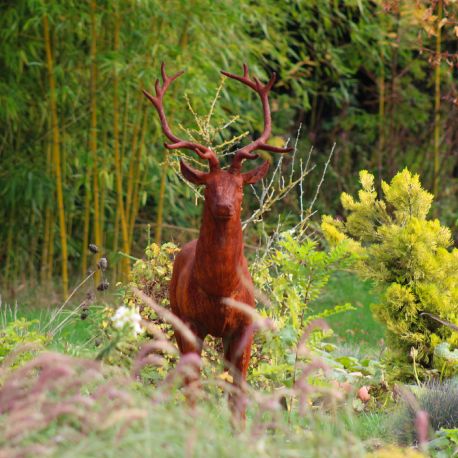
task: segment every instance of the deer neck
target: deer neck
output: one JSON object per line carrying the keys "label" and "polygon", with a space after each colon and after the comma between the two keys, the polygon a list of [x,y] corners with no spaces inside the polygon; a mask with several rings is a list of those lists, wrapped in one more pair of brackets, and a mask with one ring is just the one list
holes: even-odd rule
{"label": "deer neck", "polygon": [[209,208],[205,204],[203,214],[202,223],[196,249],[196,254],[194,266],[194,277],[200,287],[210,295],[219,296],[229,296],[236,290],[240,283],[240,275],[243,257],[243,237],[239,211],[234,216],[227,220],[218,219],[213,216]]}

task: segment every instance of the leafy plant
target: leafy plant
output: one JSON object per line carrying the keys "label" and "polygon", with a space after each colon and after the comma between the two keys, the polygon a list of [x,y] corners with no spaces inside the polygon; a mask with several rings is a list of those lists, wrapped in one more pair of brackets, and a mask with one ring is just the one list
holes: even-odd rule
{"label": "leafy plant", "polygon": [[[266,256],[260,259],[252,265],[252,273],[256,287],[269,299],[259,307],[261,315],[272,320],[276,328],[276,332],[258,334],[253,351],[253,361],[250,379],[258,384],[271,383],[275,385],[284,384],[288,386],[294,384],[299,355],[298,350],[299,342],[307,326],[314,321],[353,309],[350,304],[337,305],[316,314],[309,314],[308,305],[320,295],[328,282],[333,271],[351,265],[353,259],[343,244],[328,251],[319,250],[318,243],[308,238],[302,241],[295,239],[292,234],[286,232],[281,234],[277,246]],[[311,343],[316,344],[326,335],[331,335],[331,331],[317,330],[311,337]]]}
{"label": "leafy plant", "polygon": [[[162,333],[170,338],[174,335],[170,325],[162,321],[152,309],[148,307],[134,295],[133,289],[137,288],[151,298],[159,305],[163,307],[169,308],[168,288],[172,273],[174,256],[178,249],[173,243],[167,243],[160,245],[152,243],[145,248],[145,258],[136,260],[130,272],[128,284],[118,283],[121,299],[121,305],[117,307],[106,307],[104,311],[104,318],[101,322],[101,329],[104,337],[102,347],[97,359],[102,359],[111,364],[131,368],[135,358],[142,347],[150,341],[151,337],[148,332],[138,332],[141,318],[148,322]],[[144,374],[150,381],[162,378],[170,367],[166,362],[170,362],[169,356],[158,369],[152,372],[145,368]]]}
{"label": "leafy plant", "polygon": [[433,359],[435,368],[441,371],[441,375],[450,377],[458,372],[458,349],[456,348],[452,352],[450,349],[450,344],[447,342],[443,342],[434,347],[434,354]]}
{"label": "leafy plant", "polygon": [[448,344],[449,355],[454,356],[452,352],[458,345],[458,334],[455,329],[458,324],[456,305],[458,301],[458,249],[450,249],[453,243],[450,230],[437,220],[427,218],[434,197],[422,188],[418,175],[413,175],[406,168],[393,178],[390,184],[382,182],[383,198],[378,199],[374,184],[374,176],[366,171],[360,171],[361,189],[358,194],[358,200],[343,192],[341,202],[348,215],[345,221],[325,216],[322,223],[323,232],[333,247],[343,244],[360,258],[355,268],[359,275],[374,280],[386,289],[383,302],[372,307],[376,317],[388,327],[389,359],[397,369],[393,376],[413,376],[409,358],[413,347],[419,369],[445,369],[448,375],[456,371],[456,362],[441,358],[435,361],[434,350],[442,343]]}
{"label": "leafy plant", "polygon": [[329,342],[321,342],[315,345],[314,352],[316,354],[326,362],[332,371],[331,379],[341,382],[349,382],[359,384],[366,383],[364,384],[381,383],[384,379],[384,366],[378,359],[366,356],[362,356],[351,354],[342,353],[341,348]]}
{"label": "leafy plant", "polygon": [[[134,286],[139,289],[154,300],[158,305],[169,307],[168,287],[172,275],[174,256],[180,249],[172,243],[167,243],[160,245],[152,243],[145,248],[145,255],[146,259],[139,259],[134,264],[127,284],[123,289],[123,301],[126,305],[142,307],[138,300],[131,291]],[[149,311],[142,308],[145,318],[149,316]]]}
{"label": "leafy plant", "polygon": [[26,361],[30,360],[36,352],[37,348],[43,347],[50,342],[50,337],[33,328],[40,322],[37,320],[28,320],[23,317],[7,323],[5,327],[0,330],[0,363],[4,361],[6,357],[16,350],[20,352],[20,356],[14,359],[14,364],[19,365]]}
{"label": "leafy plant", "polygon": [[454,428],[452,429],[442,429],[436,432],[435,437],[428,444],[427,448],[433,457],[442,458],[454,457],[458,456],[458,428]]}

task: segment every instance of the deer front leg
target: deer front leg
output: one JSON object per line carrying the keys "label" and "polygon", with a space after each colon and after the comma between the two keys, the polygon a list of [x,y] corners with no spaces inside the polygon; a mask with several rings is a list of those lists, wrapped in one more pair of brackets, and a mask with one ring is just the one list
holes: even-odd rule
{"label": "deer front leg", "polygon": [[242,331],[224,340],[225,348],[225,356],[226,366],[233,378],[233,382],[235,391],[229,395],[229,406],[236,422],[243,427],[245,423],[246,415],[246,403],[245,386],[247,373],[250,360],[253,337],[253,330],[250,325]]}

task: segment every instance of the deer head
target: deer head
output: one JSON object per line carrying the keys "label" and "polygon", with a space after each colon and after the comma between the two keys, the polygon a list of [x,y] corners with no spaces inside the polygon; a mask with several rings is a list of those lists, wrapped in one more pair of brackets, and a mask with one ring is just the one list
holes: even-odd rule
{"label": "deer head", "polygon": [[162,85],[158,79],[155,84],[156,97],[143,90],[144,95],[152,102],[158,112],[163,132],[172,143],[165,143],[165,147],[169,149],[187,149],[195,152],[199,157],[208,161],[210,171],[206,172],[195,169],[184,161],[180,160],[180,168],[184,177],[193,184],[205,186],[205,201],[214,217],[221,220],[228,220],[234,217],[239,218],[243,196],[243,186],[247,184],[254,184],[265,176],[269,168],[269,162],[266,161],[258,167],[246,172],[241,171],[243,161],[257,159],[259,155],[252,153],[256,150],[263,150],[278,153],[287,153],[293,148],[278,148],[266,143],[271,133],[271,117],[268,95],[277,77],[274,72],[268,83],[262,84],[257,77],[250,78],[248,67],[243,64],[243,77],[222,71],[222,74],[232,79],[239,81],[253,90],[259,95],[262,104],[264,119],[264,129],[259,138],[238,150],[235,154],[229,168],[225,171],[221,167],[217,156],[211,148],[201,144],[180,139],[173,134],[169,126],[163,107],[163,97],[171,83],[185,72],[182,71],[170,77],[166,74],[164,62],[161,66]]}

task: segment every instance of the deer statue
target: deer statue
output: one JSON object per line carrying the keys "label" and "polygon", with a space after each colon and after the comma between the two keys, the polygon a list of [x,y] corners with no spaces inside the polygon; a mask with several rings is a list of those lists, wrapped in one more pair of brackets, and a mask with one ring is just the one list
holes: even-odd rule
{"label": "deer statue", "polygon": [[[267,161],[252,170],[242,172],[242,161],[256,159],[255,149],[279,153],[289,152],[293,148],[277,148],[266,143],[271,133],[271,117],[268,95],[276,79],[275,72],[267,84],[262,84],[256,77],[250,78],[247,65],[243,65],[244,75],[240,76],[221,71],[223,75],[241,82],[256,92],[262,103],[264,119],[264,129],[259,138],[236,152],[231,164],[227,170],[222,169],[216,154],[210,147],[181,139],[173,134],[164,112],[163,99],[168,88],[183,72],[168,77],[162,63],[162,86],[157,79],[155,86],[156,96],[143,92],[157,110],[164,134],[172,143],[164,145],[170,150],[181,149],[191,150],[209,163],[209,171],[205,172],[195,169],[181,159],[180,166],[184,178],[196,185],[205,185],[205,199],[201,226],[198,239],[185,244],[175,259],[169,293],[172,312],[186,323],[197,338],[198,345],[192,344],[175,329],[175,335],[181,355],[194,352],[200,355],[203,341],[207,335],[223,338],[225,363],[231,373],[235,387],[240,390],[244,384],[249,363],[253,334],[252,320],[246,312],[228,305],[228,298],[255,308],[254,289],[244,252],[241,218],[241,209],[244,185],[258,183],[267,173],[270,165]],[[237,402],[237,395],[230,396],[230,405],[233,413],[243,421],[246,417],[243,402]]]}

